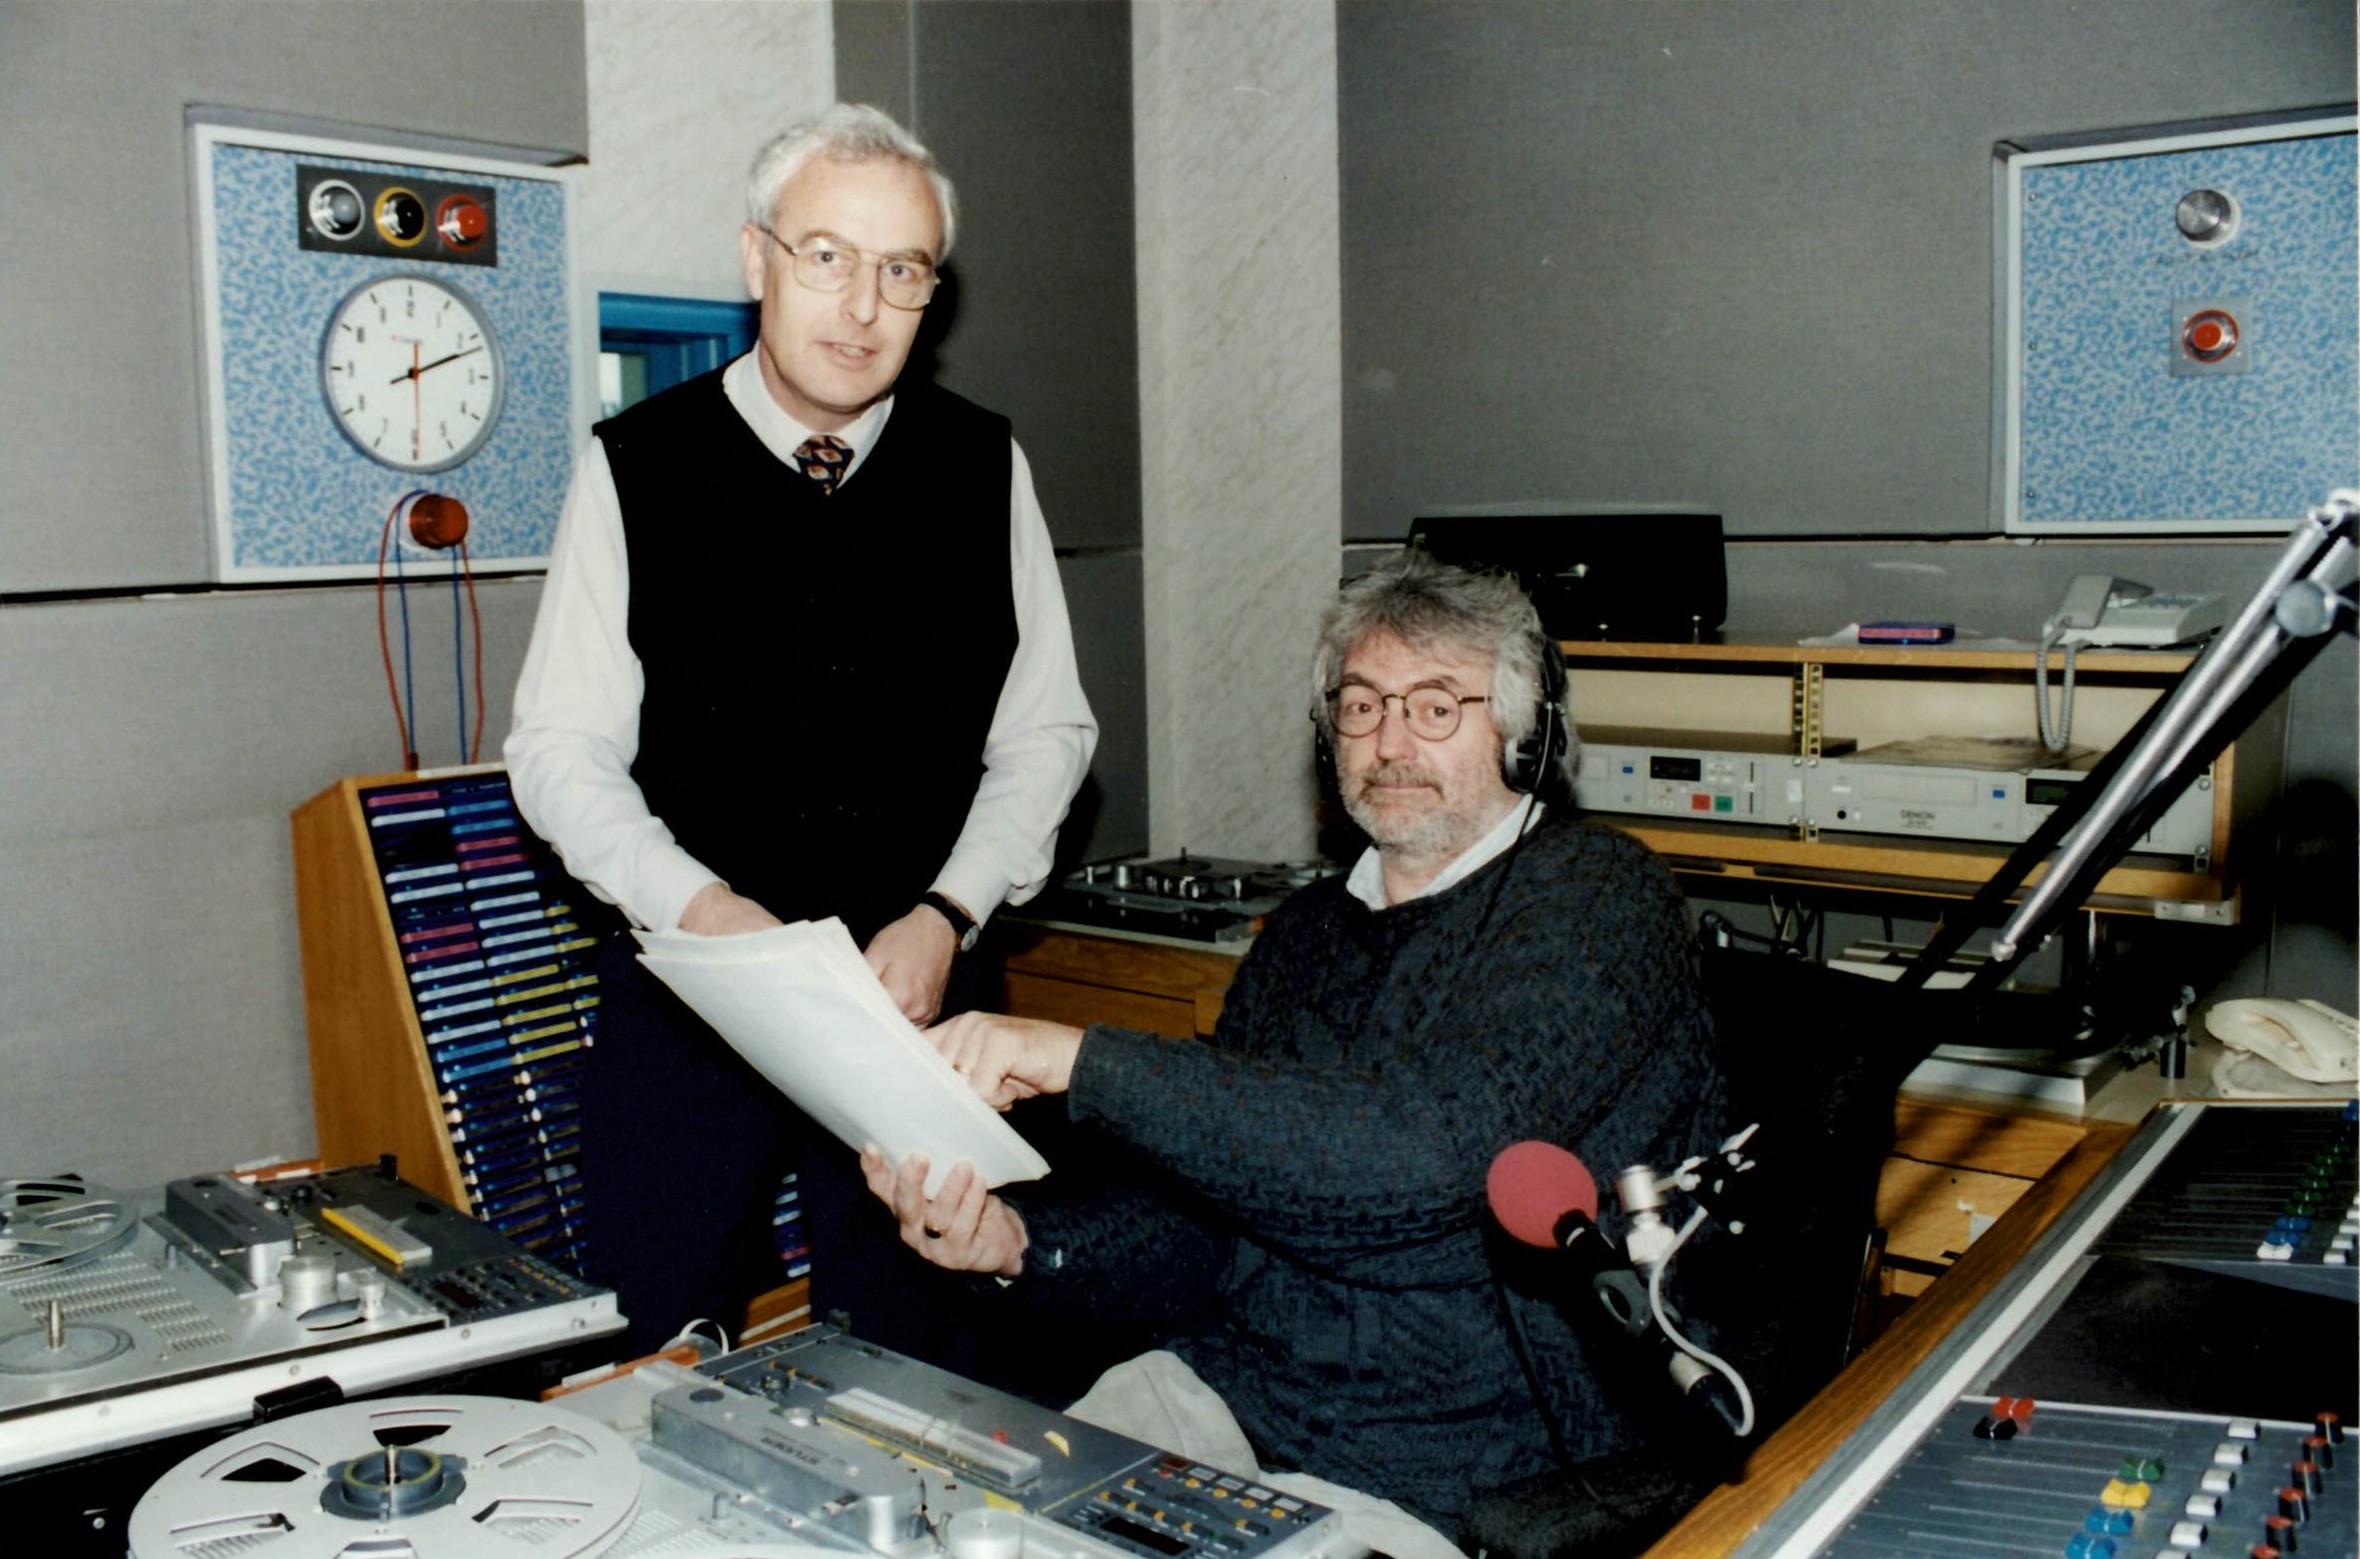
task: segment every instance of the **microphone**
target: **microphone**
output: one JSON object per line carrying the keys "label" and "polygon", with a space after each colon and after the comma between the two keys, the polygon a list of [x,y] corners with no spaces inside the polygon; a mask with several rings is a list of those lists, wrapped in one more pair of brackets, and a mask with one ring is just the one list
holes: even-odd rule
{"label": "microphone", "polygon": [[1641,1339],[1659,1356],[1685,1403],[1710,1410],[1732,1434],[1743,1436],[1751,1428],[1751,1413],[1720,1375],[1673,1342],[1656,1319],[1645,1282],[1596,1224],[1598,1202],[1595,1178],[1574,1154],[1554,1144],[1525,1140],[1497,1154],[1487,1174],[1487,1198],[1496,1220],[1507,1233],[1525,1245],[1564,1252],[1605,1310],[1630,1337]]}
{"label": "microphone", "polygon": [[[1575,1155],[1552,1143],[1524,1140],[1498,1153],[1487,1174],[1487,1196],[1492,1212],[1505,1230],[1520,1242],[1542,1248],[1563,1248],[1586,1227],[1594,1233],[1598,1199],[1594,1177]],[[1578,1225],[1559,1227],[1565,1218],[1579,1218]]]}
{"label": "microphone", "polygon": [[1644,1282],[1596,1224],[1598,1198],[1595,1178],[1576,1156],[1555,1144],[1529,1140],[1511,1145],[1496,1156],[1487,1174],[1487,1198],[1495,1218],[1509,1235],[1528,1246],[1559,1251],[1570,1257],[1577,1273],[1623,1329],[1636,1337],[1648,1329],[1649,1317]]}

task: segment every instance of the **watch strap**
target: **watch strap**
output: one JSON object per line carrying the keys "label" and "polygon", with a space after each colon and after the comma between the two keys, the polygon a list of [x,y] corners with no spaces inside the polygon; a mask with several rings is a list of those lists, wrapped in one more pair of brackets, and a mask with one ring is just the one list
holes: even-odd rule
{"label": "watch strap", "polygon": [[958,936],[958,947],[961,952],[971,950],[977,942],[980,931],[979,924],[953,901],[937,891],[929,890],[922,894],[919,902],[932,908],[942,915]]}

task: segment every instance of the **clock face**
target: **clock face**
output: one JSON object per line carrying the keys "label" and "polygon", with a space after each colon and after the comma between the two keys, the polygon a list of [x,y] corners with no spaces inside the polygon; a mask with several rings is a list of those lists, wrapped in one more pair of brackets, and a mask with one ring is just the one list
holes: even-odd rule
{"label": "clock face", "polygon": [[466,461],[482,447],[498,421],[504,392],[504,369],[497,338],[487,317],[458,287],[417,274],[390,274],[365,283],[346,296],[329,317],[321,354],[323,389],[332,416],[346,436],[368,457],[397,470],[422,473],[444,470]]}

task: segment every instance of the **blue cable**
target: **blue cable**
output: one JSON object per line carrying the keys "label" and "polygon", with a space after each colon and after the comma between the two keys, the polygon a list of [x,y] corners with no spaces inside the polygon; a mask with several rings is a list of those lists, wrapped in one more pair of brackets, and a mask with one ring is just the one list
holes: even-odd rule
{"label": "blue cable", "polygon": [[[416,711],[412,662],[412,638],[406,598],[406,578],[399,539],[395,541],[394,553],[397,593],[401,615],[403,647],[403,670],[404,698],[411,717],[410,728],[413,742],[417,742]],[[420,756],[414,752],[405,756],[415,764]]]}

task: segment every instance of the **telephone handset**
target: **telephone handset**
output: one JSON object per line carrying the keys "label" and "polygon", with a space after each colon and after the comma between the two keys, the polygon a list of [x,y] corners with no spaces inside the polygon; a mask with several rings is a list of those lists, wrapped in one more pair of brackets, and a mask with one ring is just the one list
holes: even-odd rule
{"label": "telephone handset", "polygon": [[2218,594],[2158,592],[2143,583],[2091,573],[2074,578],[2043,632],[2043,644],[2160,648],[2191,641],[2217,630],[2225,621],[2225,599]]}
{"label": "telephone handset", "polygon": [[[2161,648],[2192,641],[2218,630],[2226,620],[2226,600],[2219,594],[2159,592],[2144,584],[2107,575],[2088,574],[2075,577],[2042,631],[2035,668],[2038,726],[2043,744],[2050,752],[2065,752],[2071,727],[2075,652],[2082,646]],[[2062,709],[2052,718],[2048,685],[2049,652],[2060,645],[2065,649]]]}
{"label": "telephone handset", "polygon": [[2351,1084],[2360,1073],[2360,1025],[2351,1017],[2320,1001],[2273,998],[2239,998],[2216,1003],[2207,1014],[2206,1028],[2226,1046],[2260,1055],[2291,1076],[2315,1083]]}

